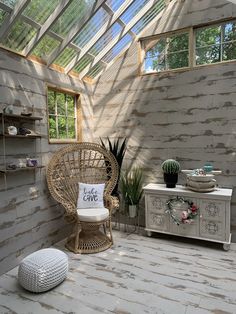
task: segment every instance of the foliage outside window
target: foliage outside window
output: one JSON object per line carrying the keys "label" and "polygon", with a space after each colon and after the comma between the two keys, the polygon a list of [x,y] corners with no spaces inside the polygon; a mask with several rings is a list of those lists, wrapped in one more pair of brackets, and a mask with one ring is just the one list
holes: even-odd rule
{"label": "foliage outside window", "polygon": [[232,22],[228,22],[220,25],[216,25],[203,28],[196,29],[195,33],[196,47],[195,51],[196,57],[196,65],[209,64],[219,62],[232,60],[236,59],[236,21]]}
{"label": "foliage outside window", "polygon": [[48,114],[49,134],[49,138],[50,142],[58,142],[77,141],[77,119],[76,115],[77,109],[77,96],[48,88]]}
{"label": "foliage outside window", "polygon": [[157,72],[174,69],[183,68],[189,66],[189,38],[188,33],[182,33],[180,34],[174,34],[167,37],[162,37],[156,40],[156,42],[153,47],[147,50],[145,57],[144,66],[144,73],[153,72]]}
{"label": "foliage outside window", "polygon": [[170,70],[196,66],[228,61],[232,60],[236,60],[236,21],[230,21],[219,24],[193,29],[193,40],[190,41],[189,36],[190,38],[189,32],[179,32],[163,35],[161,37],[148,39],[143,40],[142,44],[145,54],[143,68],[143,73],[156,72],[160,72]]}

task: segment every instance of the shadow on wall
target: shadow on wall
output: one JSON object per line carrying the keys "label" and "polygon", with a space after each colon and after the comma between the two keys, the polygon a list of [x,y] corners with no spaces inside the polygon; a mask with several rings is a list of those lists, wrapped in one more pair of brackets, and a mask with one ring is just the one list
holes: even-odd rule
{"label": "shadow on wall", "polygon": [[[94,88],[94,129],[95,137],[99,142],[99,137],[128,137],[128,147],[125,157],[124,168],[127,168],[134,163],[138,163],[145,171],[146,182],[163,182],[162,173],[160,167],[162,161],[168,158],[174,158],[180,162],[182,169],[189,169],[200,168],[207,162],[211,162],[215,169],[221,169],[223,174],[217,177],[218,184],[222,187],[236,187],[236,135],[235,118],[236,114],[235,99],[235,83],[236,63],[228,63],[196,68],[190,71],[186,71],[139,76],[138,71],[138,58],[137,45],[134,43],[125,54],[118,58],[111,68],[100,77]],[[203,1],[197,0],[181,2],[172,1],[173,11],[167,8],[165,14],[171,14],[172,18],[166,19],[164,17],[157,21],[147,33],[149,35],[162,31],[181,28],[229,16],[233,14],[233,4],[225,1]],[[231,213],[232,213],[231,222],[234,243],[236,239],[236,189],[234,189]],[[179,184],[185,184],[186,177],[182,174],[179,179]]]}

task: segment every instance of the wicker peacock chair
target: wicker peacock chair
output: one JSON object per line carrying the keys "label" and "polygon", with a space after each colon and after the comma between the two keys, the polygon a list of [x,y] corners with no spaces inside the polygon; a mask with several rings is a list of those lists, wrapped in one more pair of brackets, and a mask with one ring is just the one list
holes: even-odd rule
{"label": "wicker peacock chair", "polygon": [[[62,204],[65,209],[65,219],[69,222],[74,222],[75,226],[73,234],[67,240],[66,247],[70,250],[76,253],[93,253],[103,251],[110,247],[113,243],[111,223],[111,214],[112,210],[118,208],[119,202],[117,198],[110,195],[116,184],[118,176],[118,165],[114,156],[100,145],[92,143],[82,142],[84,143],[72,144],[68,145],[57,151],[50,160],[47,171],[47,179],[49,190],[55,200]],[[79,187],[79,182],[90,184],[94,184],[105,183],[104,196],[104,205],[109,211],[108,217],[100,219],[92,215],[88,221],[82,221],[80,214],[80,209],[77,209],[77,203]]]}

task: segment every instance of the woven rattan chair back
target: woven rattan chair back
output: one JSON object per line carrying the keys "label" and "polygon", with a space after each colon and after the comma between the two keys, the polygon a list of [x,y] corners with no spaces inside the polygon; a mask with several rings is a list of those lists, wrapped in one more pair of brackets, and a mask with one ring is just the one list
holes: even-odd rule
{"label": "woven rattan chair back", "polygon": [[[85,142],[81,143],[68,145],[57,151],[50,160],[47,171],[47,181],[49,190],[54,199],[63,205],[65,209],[65,217],[67,221],[79,224],[76,205],[77,205],[79,182],[92,184],[101,183],[105,183],[104,200],[107,208],[111,211],[114,206],[112,200],[111,194],[117,182],[118,174],[118,165],[114,156],[108,151],[98,144]],[[78,248],[72,251],[78,252]]]}

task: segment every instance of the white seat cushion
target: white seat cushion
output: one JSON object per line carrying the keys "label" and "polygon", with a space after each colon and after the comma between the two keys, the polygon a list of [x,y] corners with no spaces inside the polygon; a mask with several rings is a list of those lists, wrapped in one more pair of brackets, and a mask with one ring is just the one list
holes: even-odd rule
{"label": "white seat cushion", "polygon": [[77,209],[78,217],[79,215],[79,220],[85,222],[98,222],[107,219],[109,216],[109,211],[108,209],[103,207],[104,208],[85,208]]}

